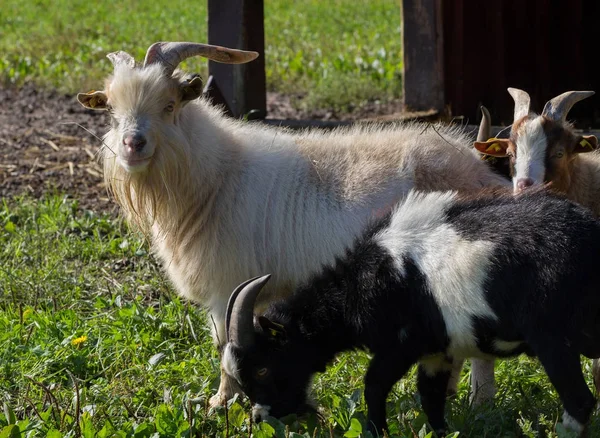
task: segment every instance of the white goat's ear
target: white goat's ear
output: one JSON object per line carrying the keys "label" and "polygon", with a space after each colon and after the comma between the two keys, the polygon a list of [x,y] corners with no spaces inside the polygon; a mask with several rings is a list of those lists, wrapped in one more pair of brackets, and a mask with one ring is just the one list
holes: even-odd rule
{"label": "white goat's ear", "polygon": [[280,324],[271,321],[267,318],[263,316],[258,316],[258,322],[263,330],[263,332],[271,338],[278,340],[285,340],[287,336],[284,326]]}
{"label": "white goat's ear", "polygon": [[80,93],[77,95],[77,99],[81,105],[87,108],[97,110],[104,110],[108,109],[107,101],[107,97],[104,91],[91,91],[87,93]]}
{"label": "white goat's ear", "polygon": [[499,157],[503,157],[507,156],[507,149],[510,144],[510,140],[506,139],[491,138],[483,143],[478,141],[474,142],[474,146],[480,153],[492,156]]}
{"label": "white goat's ear", "polygon": [[575,153],[579,153],[592,152],[598,148],[598,139],[593,135],[589,135],[585,136],[578,137],[578,138],[573,151]]}
{"label": "white goat's ear", "polygon": [[198,75],[194,75],[190,78],[187,78],[182,81],[180,85],[181,94],[182,98],[182,102],[193,100],[197,98],[202,94],[203,90],[203,83],[202,78]]}

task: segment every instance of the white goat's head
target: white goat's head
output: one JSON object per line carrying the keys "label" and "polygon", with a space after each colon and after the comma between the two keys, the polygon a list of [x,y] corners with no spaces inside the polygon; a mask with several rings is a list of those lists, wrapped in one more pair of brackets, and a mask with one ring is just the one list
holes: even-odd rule
{"label": "white goat's head", "polygon": [[179,63],[192,56],[202,56],[218,62],[236,64],[249,62],[257,57],[258,53],[231,49],[222,47],[195,43],[179,42],[159,42],[152,45],[147,51],[143,65],[139,66],[130,55],[122,51],[114,52],[107,55],[114,66],[114,73],[106,82],[106,90],[77,94],[78,101],[87,108],[110,111],[112,122],[111,130],[107,136],[107,142],[111,147],[116,146],[112,151],[117,156],[117,161],[124,170],[131,173],[137,173],[147,170],[155,155],[161,137],[172,135],[168,127],[176,125],[179,112],[186,103],[200,96],[203,86],[201,78],[197,75],[186,76],[176,69]]}
{"label": "white goat's head", "polygon": [[[189,205],[184,190],[193,191],[196,186],[189,181],[192,146],[190,139],[191,133],[182,131],[182,108],[202,93],[202,79],[197,75],[185,75],[176,69],[179,63],[192,56],[202,56],[218,62],[235,64],[249,62],[257,57],[258,53],[194,43],[174,42],[158,42],[148,48],[143,65],[137,65],[133,57],[122,51],[107,54],[114,66],[114,72],[106,81],[105,90],[78,94],[78,101],[87,108],[110,111],[111,117],[111,128],[104,138],[105,147],[102,152],[105,180],[109,190],[124,210],[127,217],[145,231],[156,221],[165,232],[178,226],[176,218]],[[210,173],[203,176],[210,179]]]}
{"label": "white goat's head", "polygon": [[573,105],[581,100],[593,95],[594,91],[571,91],[563,93],[547,102],[541,115],[530,112],[530,97],[525,91],[514,88],[507,89],[515,101],[514,121],[509,139],[492,138],[487,141],[477,141],[474,148],[485,154],[498,157],[509,157],[514,191],[519,192],[531,186],[552,182],[552,188],[561,192],[567,192],[571,182],[570,165],[578,153],[591,152],[597,148],[598,142],[595,136],[586,136],[576,135],[566,118]]}

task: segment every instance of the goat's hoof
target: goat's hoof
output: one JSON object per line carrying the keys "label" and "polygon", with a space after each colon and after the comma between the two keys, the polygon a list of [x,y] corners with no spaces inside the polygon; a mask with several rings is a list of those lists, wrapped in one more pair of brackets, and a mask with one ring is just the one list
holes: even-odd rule
{"label": "goat's hoof", "polygon": [[225,406],[226,403],[229,398],[226,394],[224,394],[220,391],[209,399],[209,407],[215,409],[213,408],[221,407]]}

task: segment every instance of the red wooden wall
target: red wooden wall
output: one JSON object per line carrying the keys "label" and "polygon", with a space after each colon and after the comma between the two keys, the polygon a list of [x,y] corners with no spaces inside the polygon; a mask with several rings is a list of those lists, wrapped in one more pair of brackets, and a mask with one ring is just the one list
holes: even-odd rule
{"label": "red wooden wall", "polygon": [[513,101],[506,91],[506,87],[517,87],[529,92],[532,98],[532,110],[539,113],[548,99],[569,90],[595,90],[598,94],[575,105],[569,117],[578,121],[580,127],[600,127],[600,69],[596,69],[596,60],[600,55],[600,34],[597,30],[600,17],[600,0],[571,0],[567,1],[535,0],[443,0],[442,4],[444,89],[444,101],[449,104],[454,115],[463,115],[471,121],[479,120],[478,107],[482,102],[491,110],[494,124],[512,123]]}

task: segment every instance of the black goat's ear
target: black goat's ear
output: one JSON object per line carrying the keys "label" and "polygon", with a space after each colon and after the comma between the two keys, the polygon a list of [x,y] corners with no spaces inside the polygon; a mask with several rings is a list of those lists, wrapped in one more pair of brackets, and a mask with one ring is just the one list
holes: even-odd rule
{"label": "black goat's ear", "polygon": [[180,85],[181,95],[182,101],[184,102],[196,99],[202,94],[203,90],[203,81],[199,74],[188,75],[188,76],[184,78]]}
{"label": "black goat's ear", "polygon": [[283,341],[287,339],[287,335],[284,326],[280,324],[271,321],[267,318],[263,316],[259,316],[258,319],[259,324],[263,330],[264,333],[270,338],[278,340]]}

